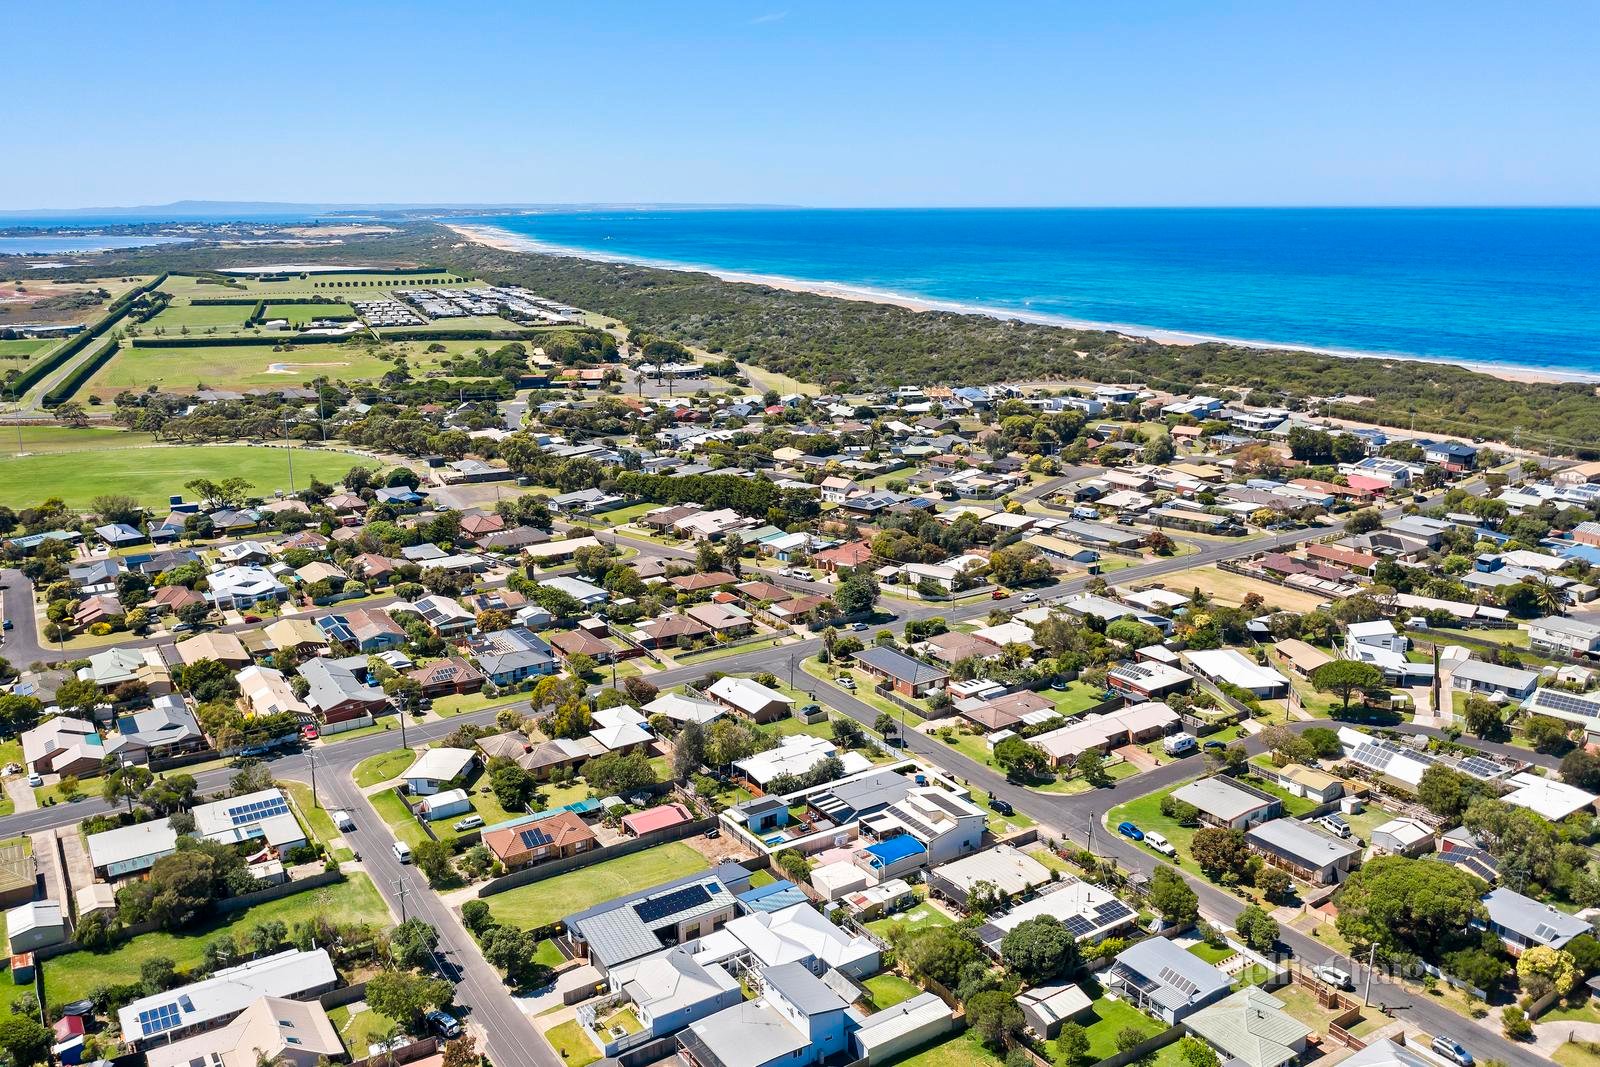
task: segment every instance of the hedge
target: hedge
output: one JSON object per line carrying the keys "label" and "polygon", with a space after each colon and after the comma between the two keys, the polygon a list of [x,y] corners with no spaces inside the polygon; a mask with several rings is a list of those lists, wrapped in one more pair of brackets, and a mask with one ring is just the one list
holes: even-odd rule
{"label": "hedge", "polygon": [[474,340],[527,340],[540,336],[541,331],[533,330],[449,330],[431,331],[409,330],[386,330],[380,328],[378,332],[384,340],[399,341]]}
{"label": "hedge", "polygon": [[76,366],[71,373],[43,396],[42,403],[45,408],[54,408],[66,402],[106,363],[114,356],[118,349],[119,341],[115,338],[107,338],[102,348]]}
{"label": "hedge", "polygon": [[194,336],[139,337],[131,339],[132,347],[145,348],[224,347],[270,347],[289,343],[297,347],[332,344],[342,344],[348,338],[310,338],[302,341],[294,339],[294,335],[275,335],[223,336],[216,337]]}

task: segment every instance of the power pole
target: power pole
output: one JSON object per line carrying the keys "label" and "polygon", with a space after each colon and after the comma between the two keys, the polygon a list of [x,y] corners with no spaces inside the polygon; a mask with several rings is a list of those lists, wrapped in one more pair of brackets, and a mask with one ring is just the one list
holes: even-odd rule
{"label": "power pole", "polygon": [[402,742],[402,748],[409,748],[406,738],[406,729],[407,699],[403,694],[400,699],[398,711],[401,726]]}
{"label": "power pole", "polygon": [[1370,989],[1372,981],[1372,972],[1376,945],[1375,941],[1369,948],[1369,954],[1363,998],[1363,1007],[1369,1006],[1370,1001]]}
{"label": "power pole", "polygon": [[410,891],[403,878],[396,878],[393,883],[399,900],[402,920],[402,924],[407,920],[407,912],[405,903],[405,899]]}
{"label": "power pole", "polygon": [[319,809],[322,807],[317,789],[316,772],[318,757],[315,751],[308,751],[307,756],[307,760],[311,770],[311,784],[313,792],[313,797],[314,807]]}

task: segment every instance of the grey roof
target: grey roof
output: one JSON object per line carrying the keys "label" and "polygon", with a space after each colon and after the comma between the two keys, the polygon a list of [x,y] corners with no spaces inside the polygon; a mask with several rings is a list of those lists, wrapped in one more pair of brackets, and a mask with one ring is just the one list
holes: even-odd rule
{"label": "grey roof", "polygon": [[117,1012],[124,1038],[135,1041],[151,1038],[172,1029],[189,1027],[234,1015],[262,996],[293,998],[310,991],[334,985],[338,979],[326,949],[308,951],[290,950],[217,971],[208,979],[133,1001]]}
{"label": "grey roof", "polygon": [[1213,817],[1230,822],[1268,804],[1268,802],[1230,781],[1218,776],[1196,780],[1174,792],[1174,798],[1193,805]]}
{"label": "grey roof", "polygon": [[1474,660],[1468,660],[1454,668],[1452,678],[1462,678],[1519,692],[1529,689],[1535,685],[1540,677],[1537,672]]}
{"label": "grey roof", "polygon": [[766,984],[797,1010],[808,1016],[844,1009],[849,1005],[804,965],[797,961],[762,968],[761,974]]}
{"label": "grey roof", "polygon": [[1361,848],[1308,828],[1305,824],[1289,819],[1279,819],[1257,825],[1246,832],[1247,840],[1258,842],[1285,856],[1304,861],[1305,866],[1319,869],[1361,852]]}
{"label": "grey roof", "polygon": [[381,702],[387,699],[381,689],[362,684],[351,670],[338,662],[317,656],[300,664],[299,673],[310,684],[305,700],[309,706],[321,710],[333,708],[348,700]]}
{"label": "grey roof", "polygon": [[943,668],[935,667],[888,647],[875,646],[855,652],[854,658],[859,662],[872,667],[896,679],[915,685],[936,681],[950,676]]}
{"label": "grey roof", "polygon": [[[720,874],[724,867],[716,871],[693,875],[599,905],[563,919],[564,924],[587,943],[591,957],[608,967],[659,951],[665,946],[656,931],[692,917],[735,905],[736,901]],[[660,900],[692,885],[703,885],[707,891],[704,897],[690,901],[675,909],[645,917],[638,906],[652,900]]]}
{"label": "grey roof", "polygon": [[1519,935],[1535,943],[1559,948],[1578,935],[1589,932],[1590,924],[1543,903],[1501,886],[1491,891],[1482,898],[1491,923],[1495,926]]}
{"label": "grey roof", "polygon": [[805,799],[838,823],[846,823],[863,815],[883,809],[907,796],[917,783],[910,776],[890,770],[886,770],[834,783],[821,792],[810,794]]}
{"label": "grey roof", "polygon": [[1295,1061],[1299,1054],[1295,1046],[1302,1045],[1311,1032],[1310,1028],[1284,1010],[1284,1002],[1257,987],[1248,986],[1186,1018],[1189,1028],[1244,1067],[1277,1067]]}
{"label": "grey roof", "polygon": [[1373,1042],[1343,1061],[1343,1067],[1434,1067],[1435,1060],[1419,1055],[1387,1038]]}
{"label": "grey roof", "polygon": [[[1152,937],[1129,947],[1117,956],[1115,966],[1125,971],[1130,971],[1144,979],[1151,987],[1148,992],[1151,999],[1169,1009],[1181,1008],[1189,1004],[1204,1001],[1217,992],[1231,987],[1231,979],[1221,971],[1162,937]],[[1195,988],[1192,993],[1183,988],[1186,983]]]}
{"label": "grey roof", "polygon": [[742,1002],[694,1023],[679,1035],[679,1040],[693,1055],[695,1062],[711,1067],[757,1067],[792,1057],[810,1046],[810,1036],[794,1027],[781,1012],[763,1000],[751,1000]]}

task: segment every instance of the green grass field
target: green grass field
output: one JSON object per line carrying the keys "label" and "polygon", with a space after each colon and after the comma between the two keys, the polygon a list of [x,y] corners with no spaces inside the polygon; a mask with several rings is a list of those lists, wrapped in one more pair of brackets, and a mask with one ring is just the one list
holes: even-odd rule
{"label": "green grass field", "polygon": [[[179,446],[144,448],[106,448],[96,452],[92,465],[71,451],[9,459],[0,466],[0,499],[13,507],[33,506],[58,495],[72,508],[87,508],[95,496],[110,493],[126,494],[150,505],[163,504],[169,495],[184,492],[184,484],[194,478],[240,476],[252,483],[255,495],[270,496],[274,490],[289,488],[288,451],[230,444],[226,446]],[[377,466],[373,461],[343,451],[297,448],[293,450],[295,485],[303,488],[313,475],[328,483],[336,483],[354,466]]]}
{"label": "green grass field", "polygon": [[408,748],[397,748],[367,758],[358,763],[352,772],[352,776],[357,785],[365,788],[396,777],[410,766],[417,754]]}
{"label": "green grass field", "polygon": [[0,340],[0,366],[0,370],[19,369],[27,365],[28,361],[61,342],[59,338],[31,338],[29,339]]}
{"label": "green grass field", "polygon": [[867,990],[872,1004],[875,1010],[883,1010],[914,997],[922,992],[920,987],[894,973],[884,973],[865,980],[863,984]]}
{"label": "green grass field", "polygon": [[556,1026],[545,1032],[544,1037],[559,1054],[566,1067],[583,1067],[601,1058],[601,1054],[576,1020],[570,1020]]}
{"label": "green grass field", "polygon": [[264,310],[264,319],[286,319],[293,325],[299,325],[320,318],[331,316],[349,317],[355,314],[354,309],[342,302],[317,304],[268,304]]}
{"label": "green grass field", "polygon": [[388,826],[395,837],[413,847],[430,839],[427,833],[410,814],[401,798],[391,790],[384,790],[368,798],[373,807]]}
{"label": "green grass field", "polygon": [[48,453],[137,447],[155,443],[155,438],[146,433],[96,427],[75,428],[55,423],[41,423],[22,426],[7,426],[0,429],[0,454],[9,456],[19,450],[18,443],[20,438],[20,451],[31,453]]}
{"label": "green grass field", "polygon": [[326,273],[309,274],[304,278],[295,276],[283,281],[263,281],[247,278],[237,278],[234,285],[202,284],[195,276],[171,275],[160,288],[175,298],[230,299],[262,299],[303,298],[321,296],[349,299],[374,299],[386,296],[388,289],[432,286],[471,287],[483,283],[461,278],[449,270],[425,274],[372,274]]}
{"label": "green grass field", "polygon": [[194,927],[179,934],[160,932],[142,934],[105,953],[82,951],[69,953],[42,963],[47,1002],[57,1005],[84,996],[97,986],[140,981],[140,967],[147,960],[166,956],[181,969],[192,967],[201,960],[205,944],[225,931],[241,935],[264,921],[281,920],[290,927],[315,915],[322,915],[337,923],[366,922],[385,927],[393,923],[391,915],[372,883],[364,874],[355,874],[343,883],[307,891],[265,903]]}
{"label": "green grass field", "polygon": [[339,1034],[346,1048],[353,1058],[366,1058],[369,1046],[383,1038],[394,1024],[392,1019],[369,1008],[365,1010],[352,1012],[352,1005],[344,1005],[328,1011],[329,1019]]}
{"label": "green grass field", "polygon": [[1001,1067],[1003,1059],[982,1044],[974,1030],[966,1030],[925,1046],[908,1057],[894,1062],[896,1067]]}
{"label": "green grass field", "polygon": [[486,898],[494,918],[503,923],[529,929],[546,926],[568,915],[599,903],[707,869],[709,865],[705,857],[682,842],[672,842]]}
{"label": "green grass field", "polygon": [[[1092,1009],[1096,1018],[1094,1022],[1085,1025],[1090,1045],[1088,1058],[1093,1063],[1118,1053],[1116,1036],[1124,1029],[1137,1029],[1149,1038],[1165,1028],[1124,1001],[1102,998],[1093,1002]],[[1060,1063],[1061,1058],[1052,1045],[1050,1049]]]}
{"label": "green grass field", "polygon": [[175,334],[185,327],[192,333],[198,333],[207,328],[216,328],[220,331],[235,332],[243,329],[245,321],[252,311],[251,306],[239,305],[185,305],[170,306],[139,327],[141,335],[148,336],[153,334],[159,329],[165,334]]}
{"label": "green grass field", "polygon": [[171,392],[200,388],[239,390],[250,388],[298,386],[319,377],[350,381],[378,380],[394,366],[376,356],[376,350],[353,344],[302,344],[289,351],[274,351],[276,337],[266,334],[261,345],[170,347],[124,347],[84,386],[87,394],[109,399],[125,389],[142,390],[151,383]]}

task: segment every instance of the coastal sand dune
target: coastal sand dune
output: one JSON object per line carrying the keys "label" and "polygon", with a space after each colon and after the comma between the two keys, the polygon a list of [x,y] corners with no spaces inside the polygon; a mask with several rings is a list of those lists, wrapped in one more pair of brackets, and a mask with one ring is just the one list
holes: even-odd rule
{"label": "coastal sand dune", "polygon": [[691,270],[712,275],[728,282],[758,284],[773,288],[843,299],[887,304],[918,312],[933,311],[983,315],[1075,328],[1109,330],[1166,344],[1188,345],[1219,342],[1256,348],[1308,351],[1345,358],[1446,363],[1509,381],[1532,382],[1600,381],[1600,374],[1592,374],[1413,356],[1332,349],[1313,346],[1195,335],[1128,324],[1089,322],[1062,317],[933,300],[842,284],[681,265],[551,245],[491,226],[445,222],[446,227],[469,241],[507,252],[558,255],[601,262],[633,263],[669,270]]}

